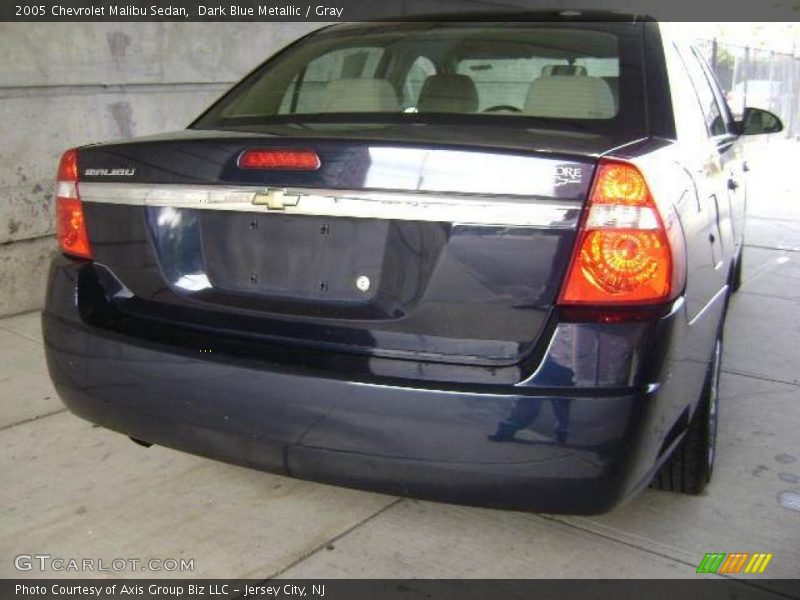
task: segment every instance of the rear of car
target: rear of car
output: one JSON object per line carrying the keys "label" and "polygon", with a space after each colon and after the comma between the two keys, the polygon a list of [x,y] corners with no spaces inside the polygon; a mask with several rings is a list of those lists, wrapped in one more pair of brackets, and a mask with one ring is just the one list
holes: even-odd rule
{"label": "rear of car", "polygon": [[53,260],[43,321],[51,376],[69,409],[83,417],[147,443],[160,444],[296,477],[441,500],[572,513],[605,511],[649,482],[684,434],[706,375],[723,308],[720,302],[693,324],[687,311],[687,226],[679,214],[693,185],[675,158],[675,130],[657,27],[631,19],[589,22],[560,18],[551,21],[363,24],[331,27],[302,39],[259,67],[182,133],[77,148],[64,155],[59,173],[57,206],[62,254]]}

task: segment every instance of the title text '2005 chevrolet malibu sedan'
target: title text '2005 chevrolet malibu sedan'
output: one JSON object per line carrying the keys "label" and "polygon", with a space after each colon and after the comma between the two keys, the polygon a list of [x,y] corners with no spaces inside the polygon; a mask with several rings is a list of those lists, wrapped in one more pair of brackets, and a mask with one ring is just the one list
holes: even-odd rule
{"label": "title text '2005 chevrolet malibu sedan'", "polygon": [[742,136],[781,130],[777,116],[752,108],[735,122],[708,67],[694,49],[671,38],[664,26],[635,16],[535,14],[482,16],[457,22],[368,23],[331,26],[303,38],[260,66],[183,132],[71,149],[62,157],[57,184],[58,238],[63,252],[53,259],[43,320],[49,370],[62,399],[74,413],[147,444],[160,444],[294,477],[445,501],[569,513],[605,512],[646,485],[692,493],[703,491],[713,468],[723,324],[729,294],[740,285],[746,192]]}

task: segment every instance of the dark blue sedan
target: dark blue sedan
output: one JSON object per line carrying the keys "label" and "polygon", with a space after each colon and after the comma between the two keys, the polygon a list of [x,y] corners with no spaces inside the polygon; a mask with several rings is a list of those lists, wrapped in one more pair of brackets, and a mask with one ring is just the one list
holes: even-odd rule
{"label": "dark blue sedan", "polygon": [[651,20],[615,14],[484,15],[456,22],[361,23],[323,28],[289,46],[246,77],[183,132],[71,149],[62,156],[57,185],[58,238],[63,252],[53,259],[43,323],[50,374],[63,401],[76,414],[148,445],[159,444],[299,478],[444,501],[570,513],[604,512],[647,485],[694,494],[703,491],[713,469],[723,327],[729,295],[740,286],[747,169],[741,141],[745,135],[780,131],[782,122],[769,112],[749,108],[735,121],[709,68],[698,53]]}

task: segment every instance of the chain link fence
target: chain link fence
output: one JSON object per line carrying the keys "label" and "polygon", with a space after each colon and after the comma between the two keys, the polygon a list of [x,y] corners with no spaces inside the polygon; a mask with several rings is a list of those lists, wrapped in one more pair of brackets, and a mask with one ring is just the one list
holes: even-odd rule
{"label": "chain link fence", "polygon": [[724,43],[716,40],[699,40],[696,45],[704,54],[725,93],[730,107],[735,116],[740,116],[745,106],[766,109],[778,115],[784,123],[784,131],[786,136],[793,139],[800,139],[800,57],[791,54]]}

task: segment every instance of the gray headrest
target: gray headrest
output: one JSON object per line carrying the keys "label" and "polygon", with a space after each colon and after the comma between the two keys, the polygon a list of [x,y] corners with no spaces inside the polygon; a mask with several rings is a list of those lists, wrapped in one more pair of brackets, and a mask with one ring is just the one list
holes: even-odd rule
{"label": "gray headrest", "polygon": [[324,89],[321,101],[320,112],[344,113],[351,112],[397,112],[400,108],[396,93],[390,82],[384,79],[358,78],[346,78],[328,81]]}
{"label": "gray headrest", "polygon": [[586,76],[579,77],[569,76],[548,76],[538,78],[531,83],[524,109],[526,115],[541,117],[586,119],[609,119],[616,115],[617,109],[612,92],[607,83],[601,78]]}
{"label": "gray headrest", "polygon": [[571,65],[551,64],[543,67],[541,71],[541,76],[587,76],[587,71],[586,67],[578,65]]}
{"label": "gray headrest", "polygon": [[417,104],[417,112],[436,112],[471,113],[476,111],[479,103],[477,91],[474,83],[471,78],[465,75],[450,74],[446,75],[434,75],[427,77],[423,85]]}

